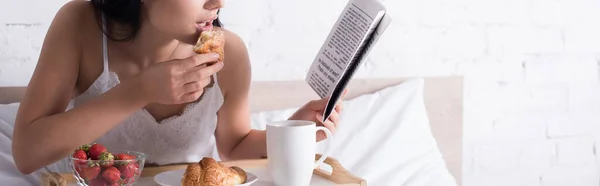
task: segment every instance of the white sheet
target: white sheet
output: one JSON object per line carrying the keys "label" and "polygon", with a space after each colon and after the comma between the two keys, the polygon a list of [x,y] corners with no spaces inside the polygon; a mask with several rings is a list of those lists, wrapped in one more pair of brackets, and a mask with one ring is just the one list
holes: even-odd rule
{"label": "white sheet", "polygon": [[18,107],[18,104],[11,104],[7,105],[0,105],[0,179],[3,185],[21,185],[25,186],[30,185],[39,185],[39,173],[37,173],[25,176],[20,173],[16,168],[13,160],[12,153],[12,133],[14,125],[14,121]]}
{"label": "white sheet", "polygon": [[[400,185],[407,186],[455,186],[456,182],[446,167],[435,140],[431,132],[422,94],[424,83],[423,79],[415,79],[401,84],[387,88],[370,95],[365,95],[344,102],[345,108],[340,116],[340,125],[334,135],[333,152],[332,157],[336,158],[347,169],[354,174],[367,180],[367,184],[380,186],[391,185],[396,186]],[[265,124],[272,121],[284,120],[292,114],[297,108],[286,109],[256,113],[252,116],[253,128],[264,129]],[[317,152],[324,153],[327,143],[321,141]]]}

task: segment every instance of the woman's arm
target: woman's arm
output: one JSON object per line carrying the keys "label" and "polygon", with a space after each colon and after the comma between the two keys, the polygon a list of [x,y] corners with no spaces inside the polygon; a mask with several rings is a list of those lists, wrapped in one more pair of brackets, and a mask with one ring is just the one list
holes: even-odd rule
{"label": "woman's arm", "polygon": [[251,130],[250,123],[250,115],[248,101],[248,97],[251,79],[251,71],[250,62],[247,50],[242,40],[237,35],[225,30],[226,41],[225,48],[225,59],[223,68],[218,75],[219,85],[223,91],[225,98],[224,102],[218,113],[218,122],[215,134],[219,153],[223,160],[234,159],[239,159],[260,158],[266,156],[266,135],[265,131],[259,130]]}
{"label": "woman's arm", "polygon": [[[251,68],[248,53],[242,40],[236,35],[230,32],[226,31],[225,60],[225,66],[219,74],[219,84],[224,93],[225,99],[223,104],[218,113],[218,122],[215,134],[217,142],[217,146],[221,158],[225,160],[236,159],[252,159],[263,158],[267,156],[266,137],[266,131],[262,130],[255,130],[251,129],[250,115],[248,101],[249,91],[251,79]],[[323,98],[318,100],[312,100],[307,103],[292,115],[289,119],[294,120],[306,120],[315,122],[319,126],[323,126],[334,132],[339,122],[339,115],[341,112],[342,104],[338,103],[328,119],[322,123],[320,116],[327,103],[328,98]],[[321,131],[317,135],[317,141],[325,140],[325,134]],[[347,91],[345,91],[341,99],[345,97]]]}
{"label": "woman's arm", "polygon": [[26,91],[18,112],[14,131],[13,146],[13,157],[19,171],[25,174],[29,174],[42,167],[57,161],[67,156],[77,147],[83,144],[92,142],[108,131],[134,112],[145,105],[135,93],[137,89],[136,82],[124,82],[111,90],[81,106],[66,112],[67,107],[76,83],[79,71],[79,63],[81,59],[81,41],[79,30],[82,15],[88,14],[91,9],[86,1],[70,1],[59,10],[50,27],[44,42],[37,66]]}

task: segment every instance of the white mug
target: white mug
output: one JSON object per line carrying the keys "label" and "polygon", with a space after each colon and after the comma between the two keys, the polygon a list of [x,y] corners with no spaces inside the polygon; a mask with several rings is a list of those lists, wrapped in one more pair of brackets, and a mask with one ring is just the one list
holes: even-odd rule
{"label": "white mug", "polygon": [[273,178],[274,184],[278,186],[309,186],[314,169],[318,167],[331,153],[331,147],[316,161],[315,162],[316,146],[316,133],[320,130],[324,131],[327,137],[328,145],[331,145],[333,137],[330,130],[321,126],[316,126],[315,122],[299,120],[288,120],[284,121],[280,121],[267,124],[266,130],[267,138],[267,157],[269,170]]}

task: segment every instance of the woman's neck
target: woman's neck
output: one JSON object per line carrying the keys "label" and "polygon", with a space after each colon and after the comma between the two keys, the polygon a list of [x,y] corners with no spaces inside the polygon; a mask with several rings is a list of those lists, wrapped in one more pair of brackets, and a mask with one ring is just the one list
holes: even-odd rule
{"label": "woman's neck", "polygon": [[145,17],[147,16],[141,16],[141,20],[140,28],[137,34],[134,39],[129,42],[124,43],[124,49],[127,55],[134,61],[140,65],[144,67],[154,63],[162,62],[170,60],[176,57],[176,50],[180,48],[181,42],[163,33],[150,24],[148,20]]}

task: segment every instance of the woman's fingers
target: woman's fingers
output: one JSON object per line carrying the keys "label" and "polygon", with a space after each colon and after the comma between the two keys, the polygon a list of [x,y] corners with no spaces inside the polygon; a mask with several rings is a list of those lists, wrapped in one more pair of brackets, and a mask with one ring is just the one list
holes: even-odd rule
{"label": "woman's fingers", "polygon": [[203,80],[208,79],[213,75],[215,74],[222,69],[223,65],[223,62],[219,62],[209,66],[200,66],[191,68],[182,75],[182,84],[186,84],[191,82]]}
{"label": "woman's fingers", "polygon": [[330,115],[328,119],[329,120],[331,121],[335,128],[336,127],[337,127],[339,120],[339,113],[337,111],[333,111]]}
{"label": "woman's fingers", "polygon": [[318,111],[325,109],[326,103],[327,105],[328,98],[324,98],[317,100],[313,100],[309,102],[305,105],[305,107],[311,110]]}
{"label": "woman's fingers", "polygon": [[[325,97],[317,100],[313,100],[306,104],[305,107],[309,108],[309,109],[317,111],[321,111],[325,109],[326,106],[328,101],[329,101],[329,97]],[[345,90],[340,98],[337,102],[335,109],[336,110],[339,112],[341,111],[343,105],[342,104],[344,99],[347,95],[348,91],[348,89],[345,89]]]}
{"label": "woman's fingers", "polygon": [[346,88],[343,93],[340,100],[343,100],[347,95],[349,91],[349,88]]}
{"label": "woman's fingers", "polygon": [[318,115],[317,118],[322,125],[327,128],[333,133],[335,130],[336,126],[337,125],[333,123],[331,119],[331,114],[330,117],[324,122],[322,122],[323,117],[321,116],[323,115]]}
{"label": "woman's fingers", "polygon": [[184,93],[190,93],[200,91],[204,89],[204,87],[205,87],[210,84],[211,80],[212,79],[208,78],[202,80],[188,83],[184,85],[183,86],[182,88]]}
{"label": "woman's fingers", "polygon": [[344,105],[343,106],[343,101],[340,101],[336,106],[334,109],[336,112],[341,113],[343,109]]}
{"label": "woman's fingers", "polygon": [[199,91],[192,92],[184,94],[181,99],[183,103],[187,103],[195,101],[199,99],[200,97],[204,92],[203,90],[199,90]]}
{"label": "woman's fingers", "polygon": [[215,53],[211,53],[209,54],[203,54],[195,55],[185,59],[174,61],[176,65],[175,66],[175,70],[180,71],[186,72],[190,69],[194,67],[199,66],[203,64],[210,63],[216,61],[219,57],[219,55]]}

